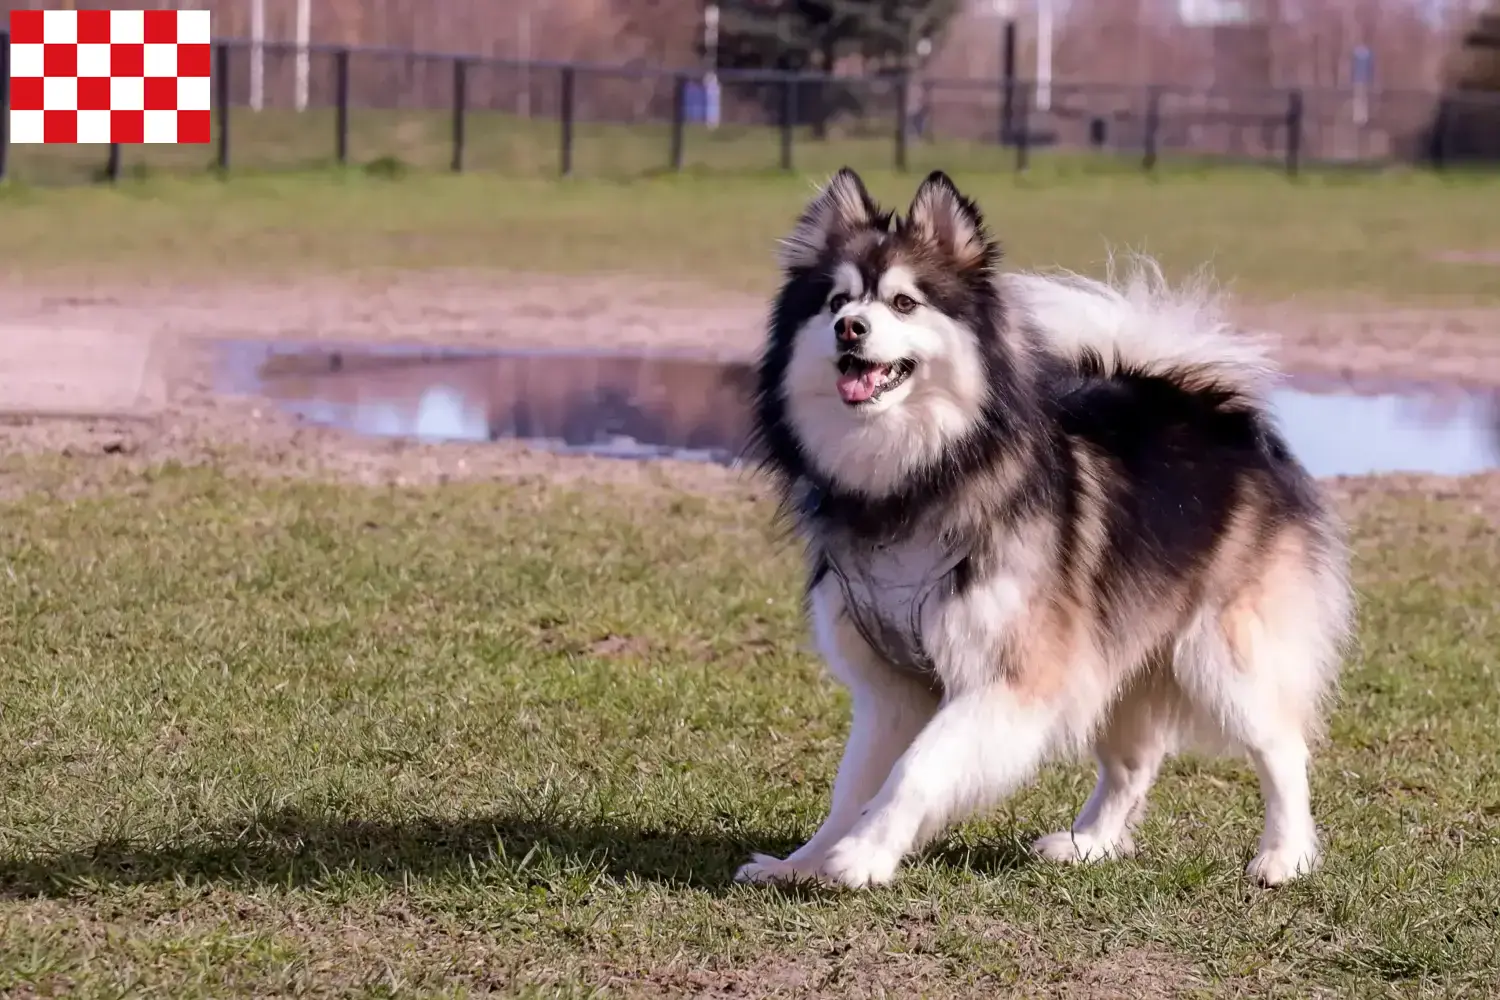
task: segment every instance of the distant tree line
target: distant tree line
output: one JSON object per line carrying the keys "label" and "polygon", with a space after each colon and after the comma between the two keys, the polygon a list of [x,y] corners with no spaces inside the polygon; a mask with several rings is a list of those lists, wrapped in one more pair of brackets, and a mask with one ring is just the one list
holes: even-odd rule
{"label": "distant tree line", "polygon": [[[847,63],[864,76],[895,76],[912,68],[919,52],[929,50],[961,6],[960,0],[722,0],[717,62],[720,69],[764,69],[831,73]],[[826,134],[831,120],[841,114],[862,115],[872,95],[868,88],[821,83],[799,88],[791,111],[796,124],[811,125],[817,135]],[[786,89],[779,87],[753,88],[755,98],[774,116],[785,114]]]}
{"label": "distant tree line", "polygon": [[723,67],[830,71],[844,58],[857,57],[868,72],[902,68],[909,62],[922,38],[936,38],[961,4],[956,0],[722,0],[719,61]]}

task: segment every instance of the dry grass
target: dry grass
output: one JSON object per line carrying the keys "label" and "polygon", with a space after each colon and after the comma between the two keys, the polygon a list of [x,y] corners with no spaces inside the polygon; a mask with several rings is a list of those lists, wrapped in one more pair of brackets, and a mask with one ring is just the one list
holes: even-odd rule
{"label": "dry grass", "polygon": [[[1278,892],[1252,891],[1240,876],[1259,822],[1254,778],[1242,763],[1178,760],[1158,787],[1139,861],[1082,868],[1044,868],[1026,858],[1027,838],[1065,823],[1088,790],[1088,769],[1066,764],[913,864],[894,887],[862,895],[733,887],[728,876],[751,847],[777,849],[808,835],[823,808],[848,708],[803,646],[793,558],[772,542],[764,502],[661,488],[607,496],[539,482],[404,488],[269,483],[171,467],[121,468],[66,500],[35,492],[4,505],[0,527],[0,648],[7,680],[0,739],[0,990],[11,995],[436,995],[981,996],[1484,995],[1499,988],[1500,820],[1493,651],[1500,639],[1492,583],[1500,563],[1494,528],[1463,499],[1367,490],[1354,502],[1363,635],[1313,785],[1332,853],[1323,874]],[[43,460],[36,482],[87,459],[8,460],[14,471]],[[1494,495],[1494,480],[1473,480],[1474,495]]]}

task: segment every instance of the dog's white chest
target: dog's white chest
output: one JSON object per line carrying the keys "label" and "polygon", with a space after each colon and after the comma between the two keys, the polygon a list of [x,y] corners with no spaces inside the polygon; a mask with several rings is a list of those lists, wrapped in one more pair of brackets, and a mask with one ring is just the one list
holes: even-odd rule
{"label": "dog's white chest", "polygon": [[902,669],[931,674],[934,668],[923,642],[923,614],[934,598],[948,591],[952,573],[965,554],[943,545],[933,533],[923,533],[911,538],[882,545],[842,539],[831,541],[824,550],[830,570],[842,589],[848,614],[863,637],[885,658]]}

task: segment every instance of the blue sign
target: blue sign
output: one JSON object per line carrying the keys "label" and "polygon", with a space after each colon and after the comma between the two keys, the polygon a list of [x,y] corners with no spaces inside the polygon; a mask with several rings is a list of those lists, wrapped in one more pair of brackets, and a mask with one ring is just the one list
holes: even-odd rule
{"label": "blue sign", "polygon": [[706,80],[689,80],[686,85],[684,96],[684,117],[686,122],[696,124],[718,125],[720,118],[720,88],[716,77],[711,77]]}
{"label": "blue sign", "polygon": [[1368,87],[1373,84],[1374,76],[1374,63],[1373,54],[1369,47],[1361,45],[1353,49],[1351,65],[1351,81],[1355,86]]}

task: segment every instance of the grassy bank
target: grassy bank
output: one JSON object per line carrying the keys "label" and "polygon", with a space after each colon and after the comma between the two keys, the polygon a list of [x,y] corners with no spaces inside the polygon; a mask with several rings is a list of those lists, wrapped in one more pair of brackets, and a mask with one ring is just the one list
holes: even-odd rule
{"label": "grassy bank", "polygon": [[1065,825],[1091,785],[1087,767],[1055,766],[1030,790],[938,846],[890,888],[862,895],[733,887],[731,872],[750,848],[782,849],[808,835],[821,817],[846,722],[846,704],[804,649],[792,555],[773,544],[762,505],[655,491],[605,498],[555,487],[475,485],[416,490],[256,484],[170,467],[78,500],[22,499],[0,513],[0,994],[221,996],[293,992],[394,995],[555,989],[633,994],[994,995],[1481,995],[1500,988],[1500,729],[1493,652],[1500,644],[1493,585],[1500,561],[1495,533],[1460,501],[1373,497],[1355,515],[1363,635],[1313,784],[1331,852],[1325,872],[1280,892],[1253,891],[1240,877],[1259,825],[1256,786],[1244,764],[1175,761],[1155,794],[1139,861],[1070,870],[1038,866],[1023,851],[1029,837]]}
{"label": "grassy bank", "polygon": [[[761,293],[774,281],[770,255],[822,173],[664,177],[626,182],[526,180],[493,175],[381,177],[357,172],[237,176],[229,181],[149,179],[108,187],[0,190],[0,274],[13,280],[145,280],[165,284],[194,280],[293,277],[390,270],[469,269],[585,274],[623,273]],[[1176,275],[1206,265],[1251,298],[1439,304],[1500,303],[1493,216],[1500,180],[1471,177],[1323,175],[1295,182],[1265,171],[1229,168],[1145,178],[1133,172],[1098,173],[1054,163],[1024,177],[976,169],[956,171],[957,179],[977,196],[1017,263],[1099,272],[1109,249],[1135,248],[1157,254]],[[869,177],[876,193],[904,206],[918,178],[874,171]]]}

